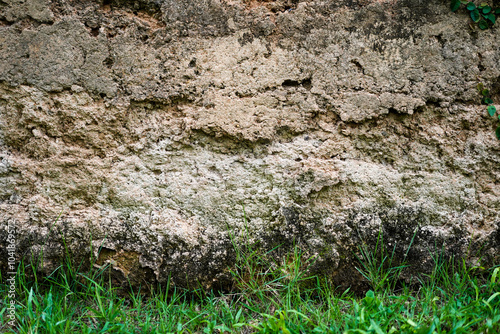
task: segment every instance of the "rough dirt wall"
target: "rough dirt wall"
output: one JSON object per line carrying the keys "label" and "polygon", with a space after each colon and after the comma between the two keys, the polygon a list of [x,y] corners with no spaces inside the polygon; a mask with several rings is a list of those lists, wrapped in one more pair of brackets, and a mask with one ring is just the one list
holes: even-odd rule
{"label": "rough dirt wall", "polygon": [[[58,266],[67,248],[73,258],[87,260],[101,248],[97,265],[111,264],[117,282],[165,282],[170,275],[174,284],[184,287],[197,280],[207,286],[224,286],[229,280],[227,267],[235,261],[231,235],[240,243],[258,244],[264,251],[281,243],[283,251],[296,244],[316,260],[314,270],[330,276],[340,285],[357,284],[360,278],[353,265],[361,242],[374,243],[381,228],[386,242],[401,260],[413,238],[408,260],[414,273],[428,270],[433,264],[429,254],[436,249],[485,264],[499,263],[500,243],[500,142],[494,137],[494,123],[481,104],[475,85],[483,81],[497,104],[500,94],[500,35],[497,27],[486,31],[471,31],[466,13],[450,13],[448,1],[361,1],[132,0],[1,0],[0,9],[0,240],[6,240],[8,222],[17,224],[17,255],[43,254],[46,274]],[[0,264],[5,271],[6,249],[1,248]]]}

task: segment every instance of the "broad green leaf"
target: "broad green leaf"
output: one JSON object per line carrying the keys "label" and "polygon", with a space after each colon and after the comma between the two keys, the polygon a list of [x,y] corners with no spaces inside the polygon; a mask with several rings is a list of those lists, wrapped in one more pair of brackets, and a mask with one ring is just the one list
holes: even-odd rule
{"label": "broad green leaf", "polygon": [[496,132],[496,136],[500,141],[500,125],[498,128],[497,126]]}
{"label": "broad green leaf", "polygon": [[491,105],[487,107],[488,114],[493,117],[495,115],[496,111],[496,107],[492,105]]}
{"label": "broad green leaf", "polygon": [[[500,292],[497,292],[495,293],[491,296],[490,297],[487,301],[488,304],[498,296],[500,295]],[[500,127],[498,127],[497,130],[498,132],[498,130]],[[497,135],[498,137],[498,134]]]}
{"label": "broad green leaf", "polygon": [[472,11],[476,9],[476,6],[473,2],[469,2],[467,6],[467,9],[470,11]]}
{"label": "broad green leaf", "polygon": [[472,19],[474,22],[478,22],[480,19],[480,14],[478,10],[476,9],[474,9],[474,10],[470,12],[470,15]]}
{"label": "broad green leaf", "polygon": [[489,90],[487,89],[483,89],[481,92],[482,95],[486,97],[487,96],[489,95]]}
{"label": "broad green leaf", "polygon": [[433,333],[433,329],[432,326],[430,327],[422,327],[415,332],[417,334],[426,334]]}
{"label": "broad green leaf", "polygon": [[496,20],[496,16],[492,13],[491,13],[486,16],[484,17],[487,19],[493,24],[495,24]]}
{"label": "broad green leaf", "polygon": [[488,23],[483,19],[481,19],[478,23],[479,28],[482,30],[484,30],[488,28]]}
{"label": "broad green leaf", "polygon": [[410,319],[405,320],[407,321],[407,323],[414,327],[416,327],[419,325],[412,320]]}
{"label": "broad green leaf", "polygon": [[486,14],[490,13],[492,9],[490,6],[485,6],[482,10],[483,13]]}
{"label": "broad green leaf", "polygon": [[481,93],[483,91],[484,87],[483,83],[478,83],[477,86],[478,91]]}
{"label": "broad green leaf", "polygon": [[500,14],[500,8],[496,8],[498,9],[495,9],[495,13],[498,14]]}
{"label": "broad green leaf", "polygon": [[487,97],[483,99],[483,103],[485,104],[489,104],[493,103],[492,99]]}
{"label": "broad green leaf", "polygon": [[452,12],[454,12],[458,10],[461,4],[460,0],[451,0],[450,8]]}
{"label": "broad green leaf", "polygon": [[393,326],[392,326],[388,333],[388,334],[397,333],[400,331],[397,329]]}
{"label": "broad green leaf", "polygon": [[238,322],[240,317],[241,317],[241,316],[243,309],[241,306],[240,308],[236,315],[234,320],[236,321],[234,322]]}
{"label": "broad green leaf", "polygon": [[375,331],[375,333],[380,334],[385,334],[384,332],[376,322],[372,319],[370,319],[370,323],[371,325],[369,329],[369,330],[371,329]]}
{"label": "broad green leaf", "polygon": [[300,316],[308,321],[312,323],[311,319],[302,313],[301,313],[296,310],[291,309],[286,312],[294,313]]}

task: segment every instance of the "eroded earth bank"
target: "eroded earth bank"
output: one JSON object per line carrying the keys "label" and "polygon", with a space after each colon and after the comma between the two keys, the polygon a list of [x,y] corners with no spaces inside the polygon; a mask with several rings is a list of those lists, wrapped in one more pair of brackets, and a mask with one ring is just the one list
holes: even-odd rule
{"label": "eroded earth bank", "polygon": [[[234,245],[254,244],[264,251],[280,245],[276,258],[295,245],[316,261],[310,270],[330,276],[340,286],[359,285],[361,276],[355,269],[356,254],[363,243],[373,246],[381,230],[385,241],[400,262],[412,243],[406,259],[411,266],[407,275],[428,271],[434,264],[431,256],[436,250],[487,266],[500,262],[500,141],[495,138],[495,122],[487,113],[475,86],[480,82],[489,88],[495,104],[500,102],[500,34],[497,26],[487,30],[471,29],[466,12],[451,13],[448,1],[382,0],[297,1],[219,0],[100,0],[1,0],[0,9],[0,241],[6,241],[8,223],[16,223],[17,258],[44,255],[43,273],[54,271],[67,251],[75,261],[89,262],[91,256],[98,256],[95,266],[110,265],[117,284],[166,282],[169,277],[174,285],[185,287],[197,282],[208,287],[225,287],[231,278],[227,268],[235,262]],[[7,250],[0,248],[0,266],[7,271]]]}

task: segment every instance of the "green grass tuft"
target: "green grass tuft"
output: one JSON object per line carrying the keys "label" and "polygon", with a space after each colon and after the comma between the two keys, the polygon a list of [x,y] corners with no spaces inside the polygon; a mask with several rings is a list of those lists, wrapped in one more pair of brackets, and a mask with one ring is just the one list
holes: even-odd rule
{"label": "green grass tuft", "polygon": [[[7,322],[5,297],[0,305],[0,333],[248,333],[500,333],[500,275],[498,267],[479,274],[477,268],[470,268],[463,262],[435,257],[435,266],[432,274],[421,277],[419,288],[415,290],[403,285],[396,292],[394,288],[404,264],[392,267],[393,250],[382,251],[383,241],[381,236],[373,253],[361,247],[361,265],[359,269],[373,287],[362,297],[356,297],[348,291],[340,292],[323,277],[306,275],[315,259],[306,257],[296,246],[287,256],[278,261],[271,256],[272,251],[262,253],[251,247],[238,247],[234,241],[237,263],[230,269],[234,279],[232,292],[220,295],[199,289],[190,291],[167,287],[156,287],[147,295],[137,291],[124,296],[115,289],[102,270],[83,271],[82,266],[67,260],[49,276],[42,279],[38,277],[36,265],[19,265],[16,286],[16,328],[9,328]],[[5,296],[8,286],[3,282],[0,286],[0,295]]]}

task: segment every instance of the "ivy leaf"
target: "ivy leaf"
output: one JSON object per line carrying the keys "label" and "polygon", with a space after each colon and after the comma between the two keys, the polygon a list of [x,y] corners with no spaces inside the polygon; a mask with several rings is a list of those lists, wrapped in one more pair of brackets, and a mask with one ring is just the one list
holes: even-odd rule
{"label": "ivy leaf", "polygon": [[450,6],[452,12],[454,12],[458,10],[461,4],[460,0],[452,0]]}
{"label": "ivy leaf", "polygon": [[492,13],[491,13],[486,16],[484,17],[487,19],[493,24],[495,24],[496,20],[496,16]]}
{"label": "ivy leaf", "polygon": [[482,10],[483,13],[486,14],[490,13],[492,9],[490,6],[485,6]]}
{"label": "ivy leaf", "polygon": [[498,126],[496,130],[496,135],[497,139],[499,139],[500,141],[500,126]]}
{"label": "ivy leaf", "polygon": [[495,115],[496,111],[496,107],[492,105],[491,105],[489,106],[488,106],[487,110],[489,115],[492,117]]}
{"label": "ivy leaf", "polygon": [[481,19],[478,24],[479,28],[482,30],[484,30],[488,28],[488,23],[483,19]]}
{"label": "ivy leaf", "polygon": [[472,11],[476,9],[476,6],[473,2],[469,2],[467,6],[467,9],[470,11]]}
{"label": "ivy leaf", "polygon": [[487,89],[483,89],[481,92],[482,95],[486,97],[487,96],[489,95],[489,90]]}
{"label": "ivy leaf", "polygon": [[483,91],[484,87],[483,83],[478,83],[477,86],[478,91],[481,93]]}
{"label": "ivy leaf", "polygon": [[491,98],[486,97],[483,99],[483,103],[487,105],[493,103],[493,100],[492,102]]}
{"label": "ivy leaf", "polygon": [[480,15],[478,10],[476,9],[475,9],[471,11],[470,14],[471,17],[474,22],[478,22],[480,19]]}
{"label": "ivy leaf", "polygon": [[500,14],[500,8],[496,8],[498,9],[495,9],[495,14]]}

